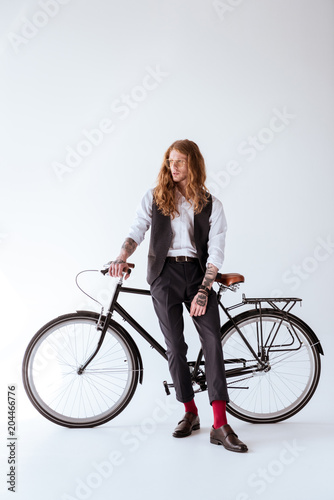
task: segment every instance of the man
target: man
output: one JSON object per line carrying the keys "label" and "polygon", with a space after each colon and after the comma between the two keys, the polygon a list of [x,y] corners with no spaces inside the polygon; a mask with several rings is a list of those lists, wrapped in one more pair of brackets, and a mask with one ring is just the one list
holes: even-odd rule
{"label": "man", "polygon": [[211,289],[219,268],[223,265],[226,228],[226,220],[221,202],[209,193],[205,186],[206,173],[204,159],[197,145],[188,139],[174,142],[167,150],[158,176],[156,188],[146,193],[137,212],[136,218],[116,260],[111,263],[109,271],[111,276],[120,277],[128,270],[127,260],[143,240],[147,230],[151,225],[151,235],[148,262],[147,280],[150,286],[154,306],[167,347],[168,364],[175,389],[177,400],[184,403],[186,413],[174,431],[173,437],[187,437],[200,427],[198,412],[194,399],[194,395],[189,368],[186,357],[187,349],[183,333],[183,302],[188,309],[199,334],[205,359],[205,369],[210,403],[213,409],[214,421],[210,434],[210,443],[221,444],[230,451],[247,452],[247,447],[238,437],[227,423],[226,414],[226,404],[228,396],[223,356],[220,338],[220,321],[216,293]]}

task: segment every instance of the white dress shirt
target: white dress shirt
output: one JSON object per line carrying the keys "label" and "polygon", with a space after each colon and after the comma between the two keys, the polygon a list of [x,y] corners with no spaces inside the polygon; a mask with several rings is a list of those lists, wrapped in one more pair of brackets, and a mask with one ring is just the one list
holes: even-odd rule
{"label": "white dress shirt", "polygon": [[[171,257],[182,256],[197,257],[197,253],[194,238],[194,213],[192,204],[188,202],[180,192],[176,189],[176,198],[179,214],[174,217],[171,221],[171,227],[173,235],[171,245],[167,255]],[[207,264],[211,263],[219,269],[222,267],[224,259],[225,237],[226,237],[227,225],[222,203],[217,198],[212,195],[212,211],[209,220],[210,226],[208,244],[208,255]],[[132,238],[139,246],[144,239],[145,234],[151,225],[152,215],[153,189],[149,189],[146,193],[136,211],[136,216],[127,236],[128,238]]]}

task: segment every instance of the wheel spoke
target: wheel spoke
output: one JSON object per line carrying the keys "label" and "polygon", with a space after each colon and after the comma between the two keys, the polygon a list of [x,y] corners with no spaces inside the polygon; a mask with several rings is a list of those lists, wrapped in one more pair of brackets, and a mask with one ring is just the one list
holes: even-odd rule
{"label": "wheel spoke", "polygon": [[96,329],[96,320],[78,315],[65,316],[63,321],[55,320],[54,324],[36,334],[27,350],[24,361],[24,381],[28,395],[38,410],[56,423],[72,427],[81,427],[98,425],[116,416],[132,397],[138,378],[138,371],[135,364],[135,359],[127,341],[113,328],[109,328],[99,351],[81,375],[78,373],[80,368],[94,352],[102,333]]}
{"label": "wheel spoke", "polygon": [[[275,313],[267,310],[262,316],[262,322],[258,313],[251,311],[241,314],[237,324],[243,336],[255,351],[267,356],[263,358],[268,363],[265,370],[252,355],[238,331],[234,326],[224,335],[222,341],[225,360],[229,359],[244,360],[246,370],[257,365],[252,374],[243,374],[241,364],[237,363],[233,368],[239,368],[240,372],[233,378],[229,378],[229,393],[230,401],[228,407],[229,411],[239,418],[253,422],[267,422],[284,420],[301,409],[311,397],[317,384],[320,373],[320,362],[319,355],[306,332],[295,322],[282,316],[279,312]],[[245,380],[244,389],[233,388],[234,383],[239,385]],[[263,336],[263,347],[259,343],[261,327]],[[275,335],[272,349],[267,349]],[[228,364],[227,373],[232,366]]]}

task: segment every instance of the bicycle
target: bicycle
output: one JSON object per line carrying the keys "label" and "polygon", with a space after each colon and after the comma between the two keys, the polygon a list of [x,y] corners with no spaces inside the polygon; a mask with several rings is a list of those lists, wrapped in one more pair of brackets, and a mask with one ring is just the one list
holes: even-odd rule
{"label": "bicycle", "polygon": [[[61,426],[76,428],[93,427],[106,423],[121,413],[132,399],[138,384],[143,382],[143,364],[140,352],[133,338],[112,316],[116,313],[146,340],[167,361],[166,349],[135,320],[118,302],[120,293],[151,295],[149,290],[123,286],[123,278],[119,278],[106,315],[102,307],[100,314],[82,310],[55,318],[40,329],[31,340],[25,351],[22,370],[24,387],[31,402],[44,417]],[[282,421],[293,416],[307,404],[315,392],[320,378],[322,347],[317,336],[305,322],[289,312],[301,298],[246,298],[243,293],[241,302],[226,308],[220,300],[224,291],[236,291],[245,278],[241,274],[233,273],[216,275],[218,305],[228,318],[221,328],[221,336],[230,400],[227,406],[228,412],[239,419],[253,423],[273,423]],[[196,360],[188,362],[195,393],[207,390],[203,354],[201,348]],[[245,305],[248,309],[234,316],[229,312]],[[165,390],[168,395],[173,384],[164,381]],[[93,270],[107,275],[108,269]]]}

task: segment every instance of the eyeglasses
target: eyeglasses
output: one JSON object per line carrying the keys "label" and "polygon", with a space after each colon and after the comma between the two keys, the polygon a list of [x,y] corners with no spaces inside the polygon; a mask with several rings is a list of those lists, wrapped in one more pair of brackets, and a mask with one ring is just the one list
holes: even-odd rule
{"label": "eyeglasses", "polygon": [[176,167],[180,167],[187,163],[187,160],[181,159],[177,160],[167,159],[166,160],[167,165],[169,168],[174,166],[175,165]]}

